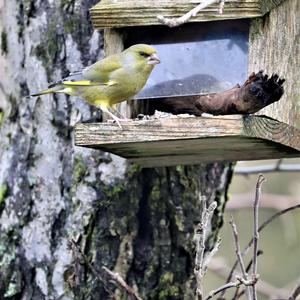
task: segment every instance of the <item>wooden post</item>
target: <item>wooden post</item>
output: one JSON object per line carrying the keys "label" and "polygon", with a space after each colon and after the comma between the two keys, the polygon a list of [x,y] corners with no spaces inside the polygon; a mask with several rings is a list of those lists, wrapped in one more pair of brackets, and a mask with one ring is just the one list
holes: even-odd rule
{"label": "wooden post", "polygon": [[[117,29],[104,29],[104,48],[105,56],[108,56],[113,54],[122,52],[124,50],[123,37],[122,33]],[[130,117],[131,113],[130,105],[128,105],[126,101],[121,103],[117,105],[117,110],[123,115],[127,117]]]}
{"label": "wooden post", "polygon": [[263,69],[269,74],[277,72],[287,80],[284,85],[285,89],[285,93],[283,97],[280,101],[273,104],[260,111],[259,114],[263,114],[285,123],[298,127],[300,127],[300,112],[299,108],[300,102],[300,44],[299,40],[300,32],[300,25],[299,21],[300,9],[300,0],[285,0],[282,4],[275,8],[265,17],[252,20],[250,33],[249,54],[249,72]]}

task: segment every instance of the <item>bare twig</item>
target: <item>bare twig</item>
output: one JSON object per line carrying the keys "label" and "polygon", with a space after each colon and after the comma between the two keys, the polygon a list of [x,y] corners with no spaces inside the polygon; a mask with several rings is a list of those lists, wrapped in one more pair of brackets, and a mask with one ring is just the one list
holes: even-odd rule
{"label": "bare twig", "polygon": [[[232,300],[236,300],[240,298],[245,292],[245,290],[243,290],[240,292],[239,293],[239,288],[238,286],[232,299]],[[252,259],[251,259],[246,268],[246,273],[248,273],[252,265],[253,261]],[[261,292],[260,287],[258,287],[258,286],[261,281],[262,280],[258,281],[258,282],[256,286],[258,290],[258,292]],[[264,251],[259,250],[258,249],[257,256],[258,256],[264,253],[262,252]]]}
{"label": "bare twig", "polygon": [[[288,290],[286,288],[284,289],[279,289],[271,285],[271,284],[260,279],[257,283],[257,289],[259,293],[265,296],[270,299],[276,298],[279,299],[287,299],[289,294]],[[209,270],[213,272],[217,275],[221,277],[226,279],[231,269],[231,268],[224,263],[223,259],[218,257],[219,258],[213,258],[210,263],[208,267]],[[234,271],[233,277],[239,275],[235,272]],[[247,267],[246,270],[247,272]]]}
{"label": "bare twig", "polygon": [[205,299],[205,300],[209,300],[210,299],[219,293],[230,288],[237,287],[241,285],[250,286],[255,286],[256,283],[258,279],[258,277],[253,277],[252,279],[248,280],[246,280],[241,277],[237,276],[236,279],[238,279],[234,282],[230,282],[214,290],[210,291],[208,295]]}
{"label": "bare twig", "polygon": [[208,223],[214,211],[217,206],[217,202],[212,202],[207,209],[207,200],[205,196],[201,196],[202,210],[200,223],[198,225],[195,232],[196,248],[195,266],[194,271],[197,283],[196,294],[199,300],[203,300],[203,294],[202,281],[207,269],[207,266],[209,262],[208,258],[211,258],[213,254],[217,251],[220,243],[218,241],[209,256],[204,261],[205,245]]}
{"label": "bare twig", "polygon": [[[212,4],[217,3],[221,0],[204,0],[198,5],[190,11],[182,16],[178,18],[165,18],[164,16],[160,15],[156,16],[160,23],[161,23],[170,27],[175,27],[183,24],[187,22],[190,18],[194,17],[203,9],[211,5]],[[223,9],[222,7],[222,11],[223,13]]]}
{"label": "bare twig", "polygon": [[239,241],[237,229],[232,216],[231,217],[230,223],[231,225],[233,234],[235,245],[235,250],[237,258],[241,268],[242,274],[244,279],[247,279],[248,274],[247,276],[246,270],[241,253],[240,247],[239,245]]}
{"label": "bare twig", "polygon": [[[258,219],[259,201],[261,193],[261,187],[264,181],[265,181],[265,177],[261,174],[260,174],[257,181],[256,187],[256,191],[253,208],[253,214],[254,222],[253,227],[254,225],[253,232],[253,255],[252,274],[253,278],[257,278],[257,261],[258,241],[259,236],[258,227]],[[257,295],[255,283],[252,287],[253,300],[257,300]]]}
{"label": "bare twig", "polygon": [[[285,214],[291,211],[296,209],[300,209],[300,204],[289,207],[289,208],[282,210],[278,212],[273,215],[262,224],[260,226],[258,230],[258,232],[260,232],[269,224],[280,216]],[[236,260],[228,276],[227,281],[228,282],[230,282],[233,276],[235,270],[238,264],[238,260]],[[253,242],[253,238],[252,238],[243,250],[242,254],[243,256],[246,255],[247,252],[251,246]],[[225,294],[221,295],[224,296],[224,295]]]}
{"label": "bare twig", "polygon": [[298,284],[294,289],[291,295],[288,299],[289,300],[296,300],[297,298],[300,294],[300,281]]}
{"label": "bare twig", "polygon": [[112,299],[116,299],[115,298],[112,292],[107,285],[107,284],[104,279],[96,270],[85,255],[75,241],[76,240],[70,239],[69,242],[69,246],[73,253],[75,253],[76,258],[77,257],[80,257],[85,263],[97,280],[102,283],[103,286],[105,290],[110,296]]}
{"label": "bare twig", "polygon": [[221,239],[219,238],[216,243],[212,250],[208,253],[205,259],[203,264],[204,266],[204,274],[206,273],[208,266],[211,260],[218,250],[219,250],[221,242]]}
{"label": "bare twig", "polygon": [[[235,292],[232,298],[232,300],[236,300],[238,299],[245,294],[245,291],[249,292],[247,288],[240,292],[240,291],[239,287],[237,287]],[[252,259],[251,259],[246,268],[246,273],[248,273],[252,265]],[[258,281],[256,287],[259,293],[260,291],[261,293],[261,289],[260,286],[258,286],[261,281],[262,280]],[[258,256],[264,253],[260,250],[258,250],[257,255]],[[266,283],[261,283],[264,284]]]}
{"label": "bare twig", "polygon": [[[248,279],[248,275],[246,271],[245,265],[243,259],[240,248],[238,234],[237,229],[232,216],[231,217],[230,223],[231,225],[233,234],[235,245],[235,250],[238,261],[239,262],[243,277],[243,279],[247,280]],[[246,287],[247,297],[248,300],[252,300],[251,299],[250,291],[248,287]],[[236,295],[238,291],[238,289],[237,288]]]}
{"label": "bare twig", "polygon": [[[252,265],[253,261],[253,259],[251,259],[248,264],[246,268],[246,273],[248,273]],[[263,251],[262,250],[258,250],[257,253],[257,257],[263,254]]]}
{"label": "bare twig", "polygon": [[224,7],[225,3],[225,0],[220,0],[219,10],[219,14],[223,14]]}
{"label": "bare twig", "polygon": [[139,295],[133,288],[129,286],[121,276],[119,273],[115,273],[110,270],[104,266],[102,268],[117,284],[131,296],[133,297],[133,299],[139,300],[143,300]]}

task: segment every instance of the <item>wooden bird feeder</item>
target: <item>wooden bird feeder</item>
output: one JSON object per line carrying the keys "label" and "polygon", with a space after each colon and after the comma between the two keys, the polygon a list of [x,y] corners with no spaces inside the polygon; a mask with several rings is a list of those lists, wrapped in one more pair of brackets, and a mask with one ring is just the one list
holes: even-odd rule
{"label": "wooden bird feeder", "polygon": [[139,113],[150,113],[164,101],[192,101],[203,94],[223,91],[246,80],[248,73],[262,69],[270,74],[277,73],[286,79],[284,86],[285,92],[281,100],[268,106],[259,112],[260,116],[185,117],[175,117],[124,122],[122,131],[116,124],[108,123],[86,124],[77,124],[75,128],[75,144],[79,146],[91,147],[114,153],[147,167],[197,163],[211,161],[230,161],[296,157],[300,156],[299,103],[300,85],[300,65],[298,47],[299,28],[294,24],[300,11],[298,0],[226,0],[222,14],[219,10],[220,6],[217,2],[202,10],[186,24],[172,28],[162,25],[157,17],[161,15],[170,18],[180,17],[203,1],[201,0],[103,0],[91,9],[91,17],[95,28],[104,29],[104,47],[106,55],[119,52],[133,44],[144,43],[154,45],[157,49],[162,63],[155,68],[142,92],[136,97],[138,101],[131,101],[126,104],[121,104],[121,110],[129,116],[135,116]]}

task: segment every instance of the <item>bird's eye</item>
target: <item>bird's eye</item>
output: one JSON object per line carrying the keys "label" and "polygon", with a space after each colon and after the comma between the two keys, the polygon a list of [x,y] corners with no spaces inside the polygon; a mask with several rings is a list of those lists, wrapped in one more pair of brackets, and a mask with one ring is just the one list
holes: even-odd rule
{"label": "bird's eye", "polygon": [[141,51],[142,52],[139,52],[140,55],[144,57],[149,57],[149,54],[146,53]]}

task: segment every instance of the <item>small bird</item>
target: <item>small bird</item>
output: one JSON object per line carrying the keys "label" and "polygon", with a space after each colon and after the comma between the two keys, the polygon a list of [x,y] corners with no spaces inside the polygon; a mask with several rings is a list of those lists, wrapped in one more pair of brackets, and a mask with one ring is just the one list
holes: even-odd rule
{"label": "small bird", "polygon": [[121,129],[120,119],[111,112],[114,105],[130,99],[134,96],[143,88],[155,65],[160,63],[156,49],[151,46],[144,44],[137,44],[128,48],[120,53],[109,56],[80,71],[72,73],[67,77],[49,85],[48,89],[29,95],[33,97],[53,93],[64,93],[69,95],[82,97],[88,103],[99,108],[104,112],[108,113],[116,122]]}

